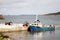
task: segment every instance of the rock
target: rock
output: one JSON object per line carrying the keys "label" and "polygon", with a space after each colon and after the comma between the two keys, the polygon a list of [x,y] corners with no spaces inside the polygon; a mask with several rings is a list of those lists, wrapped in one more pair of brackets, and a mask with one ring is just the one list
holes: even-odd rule
{"label": "rock", "polygon": [[4,19],[4,16],[2,15],[0,15],[0,19]]}
{"label": "rock", "polygon": [[12,40],[9,38],[4,38],[4,40]]}
{"label": "rock", "polygon": [[11,40],[11,38],[10,37],[6,35],[7,36],[3,36],[4,40]]}

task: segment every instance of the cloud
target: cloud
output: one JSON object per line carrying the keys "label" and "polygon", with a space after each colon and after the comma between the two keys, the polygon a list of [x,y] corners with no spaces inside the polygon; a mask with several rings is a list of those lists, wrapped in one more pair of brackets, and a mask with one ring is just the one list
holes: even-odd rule
{"label": "cloud", "polygon": [[22,14],[43,14],[47,13],[60,11],[60,0],[0,0],[0,4],[1,2],[0,7],[0,13],[7,15],[10,14],[8,15],[12,15],[17,14],[15,15],[19,14],[17,15]]}

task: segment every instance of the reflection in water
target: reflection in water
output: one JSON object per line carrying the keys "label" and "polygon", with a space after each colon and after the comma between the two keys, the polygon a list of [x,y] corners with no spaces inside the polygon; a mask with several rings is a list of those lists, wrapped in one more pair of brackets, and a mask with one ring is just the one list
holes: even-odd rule
{"label": "reflection in water", "polygon": [[[57,36],[56,35],[57,35],[58,32],[59,32],[59,31],[56,32],[56,31],[46,31],[46,32],[27,32],[27,31],[21,31],[21,32],[10,32],[10,33],[4,33],[4,35],[9,35],[13,40],[54,40],[57,39]],[[56,36],[56,37],[55,36]],[[60,39],[60,38],[59,39]]]}

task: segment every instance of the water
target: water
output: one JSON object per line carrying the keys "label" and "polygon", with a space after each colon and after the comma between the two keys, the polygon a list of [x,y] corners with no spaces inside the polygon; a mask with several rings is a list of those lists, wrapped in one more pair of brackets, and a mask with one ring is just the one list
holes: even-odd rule
{"label": "water", "polygon": [[12,40],[60,40],[60,29],[53,31],[40,32],[30,32],[24,31],[16,32],[4,33],[5,35],[9,35]]}
{"label": "water", "polygon": [[[36,15],[4,15],[5,19],[4,20],[0,20],[0,23],[5,23],[7,21],[12,21],[14,23],[24,23],[26,21],[30,23],[34,21],[36,19]],[[38,15],[38,19],[40,20],[42,24],[52,24],[50,23],[56,24],[60,24],[60,16],[59,15],[57,16],[42,16]]]}
{"label": "water", "polygon": [[[12,40],[60,40],[60,29],[56,29],[55,31],[51,31],[41,32],[29,32],[25,31],[15,32],[4,33],[4,35],[8,35],[11,39],[12,37]],[[14,23],[24,23],[26,21],[30,22],[29,23],[33,22],[36,18],[36,15],[5,15],[4,17],[6,18],[4,20],[0,20],[0,23],[5,23],[5,21],[12,21]],[[43,23],[41,24],[46,24],[44,23],[48,24],[52,23],[58,25],[56,24],[60,24],[60,16],[38,16],[38,19]]]}

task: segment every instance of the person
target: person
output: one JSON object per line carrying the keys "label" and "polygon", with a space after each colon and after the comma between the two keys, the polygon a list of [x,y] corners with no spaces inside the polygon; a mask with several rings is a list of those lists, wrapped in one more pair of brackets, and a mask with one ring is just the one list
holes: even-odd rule
{"label": "person", "polygon": [[37,22],[40,22],[40,20],[37,20]]}
{"label": "person", "polygon": [[51,24],[49,25],[52,27],[55,25]]}
{"label": "person", "polygon": [[27,26],[26,27],[30,24],[26,21],[23,25],[23,26]]}
{"label": "person", "polygon": [[9,22],[5,22],[5,25],[11,25],[12,22],[10,20]]}

